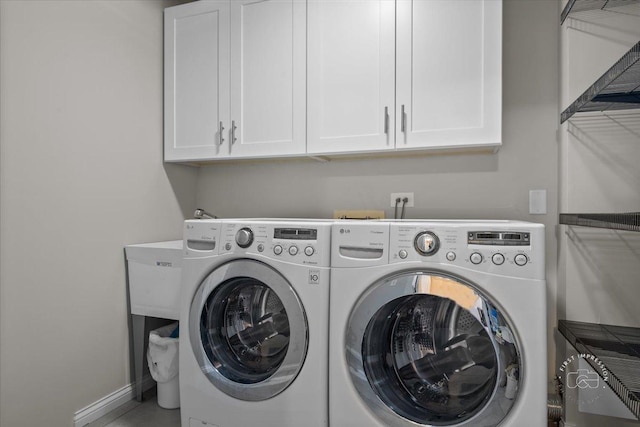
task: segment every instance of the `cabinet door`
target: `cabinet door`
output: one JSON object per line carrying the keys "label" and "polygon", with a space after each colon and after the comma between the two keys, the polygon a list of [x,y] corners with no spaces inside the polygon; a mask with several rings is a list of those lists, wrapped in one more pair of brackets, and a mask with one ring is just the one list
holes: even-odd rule
{"label": "cabinet door", "polygon": [[502,0],[398,0],[397,75],[396,113],[399,122],[396,128],[396,149],[410,148],[493,147],[501,145],[501,68]]}
{"label": "cabinet door", "polygon": [[165,132],[164,139],[165,161],[195,161],[211,159],[227,155],[225,131],[220,132],[222,127],[228,127],[229,83],[229,61],[228,57],[229,41],[229,7],[227,2],[195,2],[165,9],[165,54],[164,58],[165,82]]}
{"label": "cabinet door", "polygon": [[395,0],[344,0],[340,1],[308,0],[308,79],[307,144],[308,152],[317,154],[328,153],[376,151],[394,149],[394,120],[395,38]]}
{"label": "cabinet door", "polygon": [[229,136],[230,142],[229,148],[231,157],[264,157],[291,154],[305,154],[306,64],[305,59],[306,39],[306,3],[302,0],[238,0],[231,2],[231,120]]}

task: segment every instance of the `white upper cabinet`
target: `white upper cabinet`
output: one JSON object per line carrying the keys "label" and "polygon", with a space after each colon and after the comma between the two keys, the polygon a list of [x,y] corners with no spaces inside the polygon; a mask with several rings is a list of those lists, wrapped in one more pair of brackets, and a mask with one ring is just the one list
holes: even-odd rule
{"label": "white upper cabinet", "polygon": [[309,0],[308,36],[308,152],[316,154],[438,148],[496,147],[501,144],[501,57],[502,0]]}
{"label": "white upper cabinet", "polygon": [[396,128],[396,149],[483,147],[493,147],[501,145],[501,113],[502,81],[501,77],[502,49],[502,2],[498,0],[397,0],[397,69],[396,116],[399,122]]}
{"label": "white upper cabinet", "polygon": [[219,131],[229,123],[229,7],[228,3],[195,2],[166,9],[164,19],[165,28],[164,61],[165,78],[164,123],[164,161],[196,161],[226,156],[225,133]]}
{"label": "white upper cabinet", "polygon": [[476,148],[495,148],[501,144],[502,52],[502,0],[202,0],[165,9],[165,161],[199,162],[224,159],[370,153],[409,150]]}
{"label": "white upper cabinet", "polygon": [[230,157],[264,157],[301,154],[305,154],[306,66],[306,3],[302,0],[269,0],[265,1],[231,0],[231,88]]}
{"label": "white upper cabinet", "polygon": [[394,133],[393,118],[395,107],[394,99],[395,59],[395,0],[374,1],[348,0],[335,1],[327,0],[308,0],[308,80],[307,145],[309,153],[333,153],[389,150],[394,148]]}
{"label": "white upper cabinet", "polygon": [[306,3],[302,0],[265,0],[261,1],[229,0],[223,1],[200,1],[165,9],[165,161],[202,161],[231,158],[246,158],[305,154],[306,62]]}

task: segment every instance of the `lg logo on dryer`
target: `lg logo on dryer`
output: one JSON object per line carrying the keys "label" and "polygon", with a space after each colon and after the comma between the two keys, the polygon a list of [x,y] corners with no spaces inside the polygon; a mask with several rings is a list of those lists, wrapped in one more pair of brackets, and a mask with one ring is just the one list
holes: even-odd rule
{"label": "lg logo on dryer", "polygon": [[[351,230],[347,228],[340,228],[339,233],[342,234],[350,234],[351,232]],[[384,231],[374,230],[370,230],[370,233],[373,234],[384,234]]]}
{"label": "lg logo on dryer", "polygon": [[319,284],[320,280],[320,270],[309,270],[309,284]]}

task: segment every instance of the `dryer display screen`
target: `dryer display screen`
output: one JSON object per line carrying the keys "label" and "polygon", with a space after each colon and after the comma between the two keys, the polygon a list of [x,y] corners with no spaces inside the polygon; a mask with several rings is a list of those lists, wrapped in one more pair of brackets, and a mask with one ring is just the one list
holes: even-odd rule
{"label": "dryer display screen", "polygon": [[317,229],[299,228],[274,228],[274,238],[277,239],[300,240],[317,240]]}
{"label": "dryer display screen", "polygon": [[528,246],[531,244],[530,239],[530,233],[526,232],[507,232],[485,231],[474,231],[468,233],[468,244],[483,245],[519,246]]}

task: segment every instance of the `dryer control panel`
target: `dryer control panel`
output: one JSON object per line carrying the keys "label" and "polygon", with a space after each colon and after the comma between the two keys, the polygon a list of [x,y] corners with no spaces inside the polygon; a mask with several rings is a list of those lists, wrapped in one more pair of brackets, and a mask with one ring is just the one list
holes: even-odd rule
{"label": "dryer control panel", "polygon": [[329,267],[330,236],[330,222],[303,221],[283,222],[279,220],[253,220],[247,221],[237,220],[223,220],[221,232],[220,247],[220,254],[231,253],[254,254],[297,264]]}
{"label": "dryer control panel", "polygon": [[213,219],[205,219],[201,220],[186,220],[184,224],[183,236],[185,240],[183,244],[185,257],[192,258],[204,257],[218,254],[220,237],[221,225],[219,220]]}
{"label": "dryer control panel", "polygon": [[351,267],[355,268],[375,266],[388,264],[389,260],[389,223],[381,221],[377,222],[344,220],[336,222],[333,227],[332,234],[331,249],[332,267]]}
{"label": "dryer control panel", "polygon": [[483,221],[475,222],[453,221],[391,222],[389,245],[389,263],[399,263],[411,261],[418,261],[426,263],[441,263],[449,265],[457,265],[468,269],[518,277],[545,279],[544,264],[544,225],[514,221]]}

